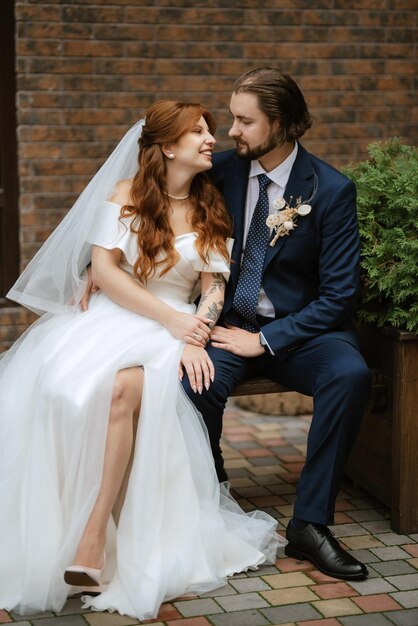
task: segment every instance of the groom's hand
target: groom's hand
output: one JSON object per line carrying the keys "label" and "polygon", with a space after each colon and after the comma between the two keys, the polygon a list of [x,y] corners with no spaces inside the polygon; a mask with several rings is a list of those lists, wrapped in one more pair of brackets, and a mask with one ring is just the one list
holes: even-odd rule
{"label": "groom's hand", "polygon": [[212,329],[210,340],[211,344],[215,347],[223,349],[232,353],[238,356],[247,357],[255,357],[264,353],[264,349],[259,340],[259,334],[250,332],[227,324],[226,327],[216,326]]}

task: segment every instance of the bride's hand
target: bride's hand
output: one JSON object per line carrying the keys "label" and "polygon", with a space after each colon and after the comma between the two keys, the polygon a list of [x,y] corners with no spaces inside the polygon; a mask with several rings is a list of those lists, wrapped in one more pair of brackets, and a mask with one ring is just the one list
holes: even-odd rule
{"label": "bride's hand", "polygon": [[100,289],[97,285],[94,284],[92,277],[92,270],[90,265],[86,270],[87,276],[87,282],[86,287],[80,302],[81,307],[84,312],[88,310],[88,303],[91,295]]}
{"label": "bride's hand", "polygon": [[183,368],[184,368],[188,376],[192,388],[195,393],[198,392],[201,394],[203,390],[203,384],[208,391],[211,381],[213,382],[215,374],[215,370],[212,361],[204,348],[190,345],[186,345],[184,348],[179,366],[179,377],[181,381],[183,377]]}
{"label": "bride's hand", "polygon": [[199,316],[186,313],[181,313],[177,312],[171,315],[165,326],[174,337],[194,346],[204,347],[207,344],[211,330],[212,321],[210,319]]}

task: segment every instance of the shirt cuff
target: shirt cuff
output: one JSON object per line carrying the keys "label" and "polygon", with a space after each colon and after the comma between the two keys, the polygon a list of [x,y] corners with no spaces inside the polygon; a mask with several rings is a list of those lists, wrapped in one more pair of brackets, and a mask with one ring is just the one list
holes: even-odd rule
{"label": "shirt cuff", "polygon": [[272,355],[274,356],[275,354],[271,348],[264,335],[260,330],[260,335],[262,338],[264,342],[271,354]]}

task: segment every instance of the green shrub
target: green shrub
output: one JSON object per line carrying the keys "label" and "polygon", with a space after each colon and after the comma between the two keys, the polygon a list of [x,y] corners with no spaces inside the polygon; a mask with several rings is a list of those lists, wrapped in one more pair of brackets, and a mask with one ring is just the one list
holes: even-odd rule
{"label": "green shrub", "polygon": [[358,198],[358,213],[362,252],[361,266],[362,274],[362,287],[358,313],[359,319],[365,323],[380,326],[392,326],[418,333],[418,148],[404,144],[399,138],[393,138],[385,142],[370,143],[368,150],[370,158],[366,161],[345,168],[344,173],[356,183]]}

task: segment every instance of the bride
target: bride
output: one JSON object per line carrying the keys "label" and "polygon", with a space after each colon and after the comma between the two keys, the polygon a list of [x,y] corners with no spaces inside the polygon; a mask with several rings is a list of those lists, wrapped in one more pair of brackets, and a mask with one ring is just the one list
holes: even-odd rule
{"label": "bride", "polygon": [[[227,576],[274,560],[278,546],[285,542],[275,533],[276,521],[263,512],[244,513],[230,495],[226,484],[218,485],[204,423],[179,383],[179,375],[188,375],[196,394],[209,387],[216,373],[204,348],[222,307],[225,282],[229,277],[230,222],[220,196],[204,172],[211,168],[214,120],[200,105],[161,100],[148,109],[145,123],[139,122],[128,133],[7,296],[43,315],[0,361],[0,608],[25,614],[49,609],[60,611],[69,595],[85,589],[102,593],[84,596],[85,607],[120,612],[142,620],[155,618],[162,602],[189,593],[201,593],[223,585]],[[90,257],[94,281],[99,287],[85,312],[78,306],[86,284],[80,276]],[[201,297],[197,311],[193,302],[200,291]]]}

